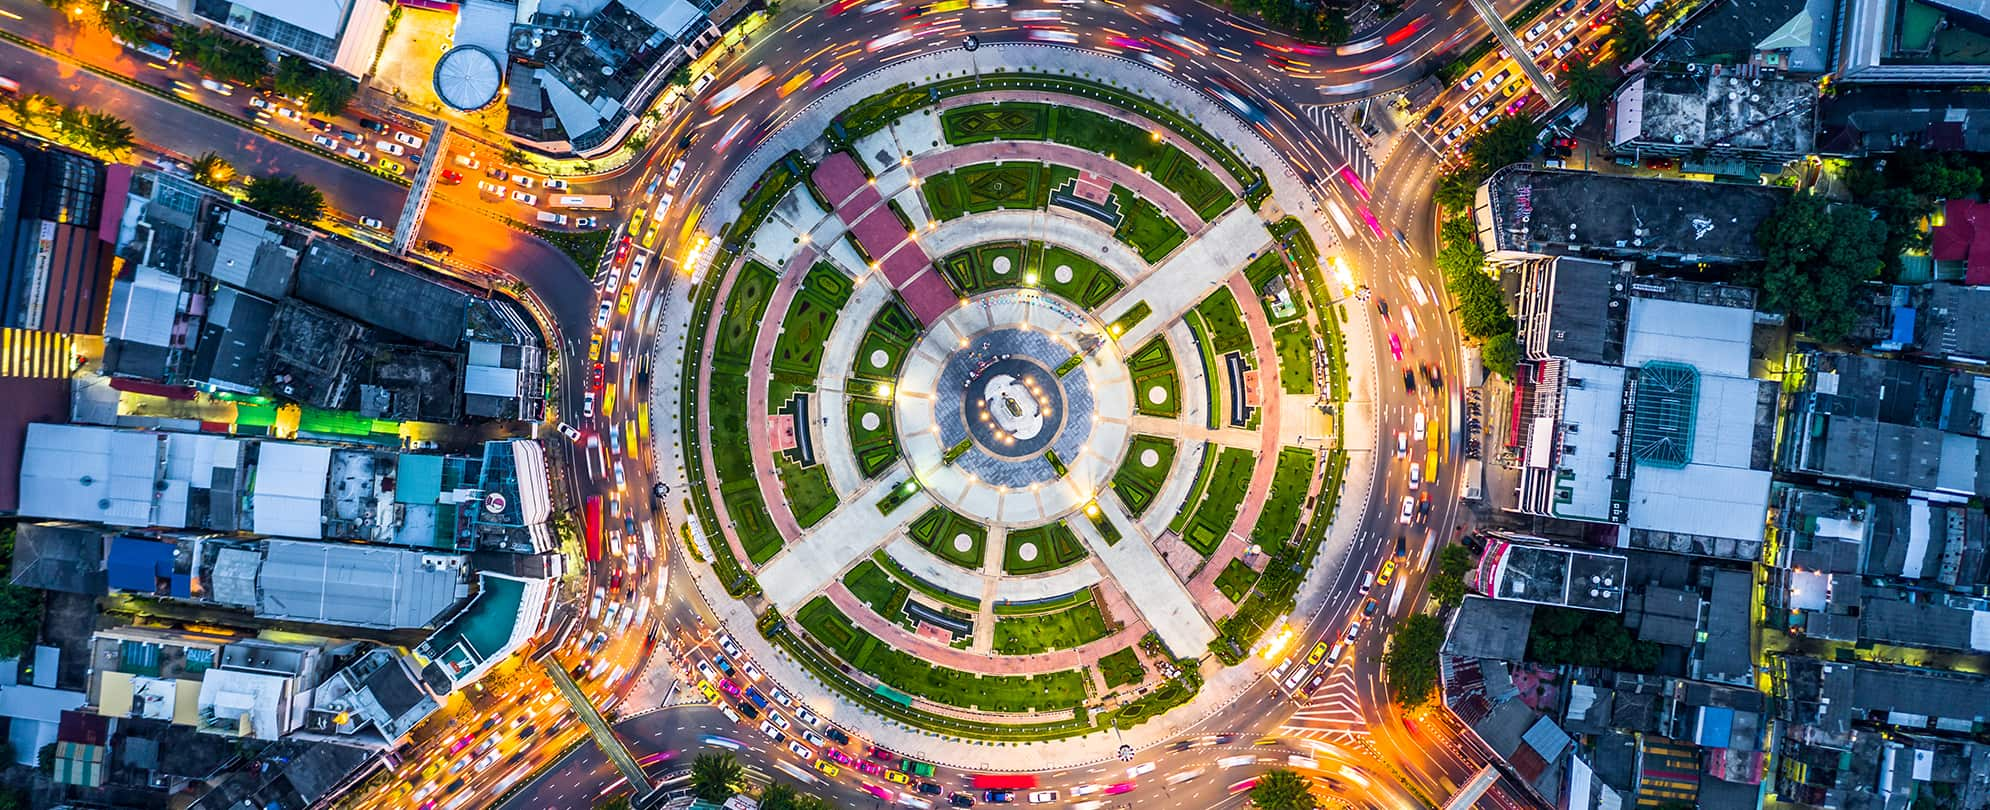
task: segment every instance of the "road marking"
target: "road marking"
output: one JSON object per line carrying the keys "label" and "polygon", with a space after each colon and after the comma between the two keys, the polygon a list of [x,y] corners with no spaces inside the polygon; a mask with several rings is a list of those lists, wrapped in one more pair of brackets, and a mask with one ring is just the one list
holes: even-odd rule
{"label": "road marking", "polygon": [[1341,116],[1337,107],[1330,105],[1305,105],[1303,109],[1307,118],[1318,127],[1337,153],[1348,161],[1350,169],[1365,183],[1371,183],[1377,172],[1376,161],[1369,152],[1366,140],[1348,126]]}

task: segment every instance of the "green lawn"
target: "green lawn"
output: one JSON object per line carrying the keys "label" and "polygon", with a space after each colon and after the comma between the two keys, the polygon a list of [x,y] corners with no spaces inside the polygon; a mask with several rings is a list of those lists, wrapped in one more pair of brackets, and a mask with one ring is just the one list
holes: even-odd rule
{"label": "green lawn", "polygon": [[1039,261],[1031,268],[1037,272],[1038,283],[1046,290],[1090,310],[1103,304],[1124,287],[1124,283],[1111,271],[1084,255],[1060,246],[1035,243],[1041,250],[1034,255]]}
{"label": "green lawn", "polygon": [[[1293,279],[1287,272],[1287,265],[1281,254],[1275,250],[1270,250],[1260,255],[1245,268],[1244,272],[1252,289],[1258,293],[1259,303],[1266,316],[1268,322],[1274,326],[1302,319],[1306,311],[1305,297],[1300,294],[1301,287],[1292,283],[1279,284],[1280,280],[1289,282]],[[1276,297],[1267,294],[1267,290],[1275,286],[1282,287],[1282,293]],[[1289,306],[1275,306],[1275,301],[1289,302]]]}
{"label": "green lawn", "polygon": [[1228,287],[1219,287],[1194,308],[1203,318],[1208,329],[1214,353],[1219,357],[1232,352],[1241,352],[1248,358],[1254,354],[1250,333],[1242,318],[1237,302]]}
{"label": "green lawn", "polygon": [[899,581],[938,603],[970,613],[978,612],[981,604],[979,595],[969,596],[955,593],[927,581],[907,570],[883,550],[879,549],[873,553],[871,558],[873,562],[886,570]]}
{"label": "green lawn", "polygon": [[1105,155],[1148,173],[1192,208],[1205,220],[1213,219],[1235,202],[1235,198],[1216,176],[1205,169],[1190,154],[1131,123],[1087,109],[1035,103],[1002,103],[964,106],[942,113],[942,134],[950,144],[960,145],[998,140],[1050,140]]}
{"label": "green lawn", "polygon": [[1242,448],[1225,447],[1218,456],[1203,492],[1203,499],[1193,510],[1181,531],[1182,540],[1205,556],[1213,553],[1229,531],[1246,496],[1255,460],[1251,452]]}
{"label": "green lawn", "polygon": [[[860,471],[867,479],[875,477],[898,459],[899,455],[893,423],[893,414],[890,405],[865,397],[868,391],[852,392],[848,400],[847,414],[853,449]],[[865,428],[866,417],[874,417],[875,428]]]}
{"label": "green lawn", "polygon": [[[1176,445],[1171,439],[1151,435],[1139,434],[1132,437],[1127,454],[1109,483],[1134,516],[1142,515],[1157,496],[1172,465],[1176,452]],[[1150,450],[1157,456],[1153,465],[1146,464],[1143,457]]]}
{"label": "green lawn", "polygon": [[1272,336],[1278,359],[1280,384],[1284,393],[1302,395],[1317,393],[1314,377],[1314,351],[1310,331],[1303,321],[1288,324],[1273,330]]}
{"label": "green lawn", "polygon": [[969,165],[923,178],[920,187],[929,210],[935,219],[945,221],[969,214],[1005,209],[1042,209],[1048,205],[1052,189],[1076,177],[1077,171],[1068,167],[1029,162],[1004,162]]}
{"label": "green lawn", "polygon": [[815,382],[825,347],[839,311],[847,301],[853,288],[851,280],[826,263],[818,263],[810,269],[784,317],[772,360],[772,369],[776,377],[795,385],[811,385]]}
{"label": "green lawn", "polygon": [[849,666],[869,674],[893,689],[951,706],[1009,713],[1064,710],[1079,706],[1088,696],[1088,675],[1082,668],[1029,676],[983,676],[935,666],[911,654],[890,647],[853,624],[826,597],[818,596],[798,610],[794,619],[812,638],[824,645]]}
{"label": "green lawn", "polygon": [[944,112],[942,116],[943,137],[952,145],[965,145],[996,140],[1043,140],[1049,137],[1050,106],[1044,104],[1028,103],[968,105]]}
{"label": "green lawn", "polygon": [[1186,497],[1176,515],[1170,520],[1169,529],[1179,533],[1185,529],[1194,507],[1200,500],[1212,474],[1218,453],[1217,445],[1204,441],[1197,469]]}
{"label": "green lawn", "polygon": [[1280,449],[1270,489],[1251,535],[1251,541],[1269,551],[1285,545],[1298,528],[1300,513],[1317,460],[1317,454],[1311,449],[1288,446]]}
{"label": "green lawn", "polygon": [[[1013,531],[1008,534],[1004,554],[1004,572],[1015,575],[1029,575],[1063,568],[1084,559],[1087,553],[1071,530],[1062,521],[1046,525]],[[1023,559],[1022,549],[1027,545],[1035,549],[1034,559]]]}
{"label": "green lawn", "polygon": [[841,501],[832,486],[826,468],[820,464],[803,467],[790,460],[783,454],[776,454],[776,464],[786,498],[795,517],[802,528],[812,527],[833,512]]}
{"label": "green lawn", "polygon": [[748,558],[756,565],[763,564],[777,554],[784,544],[760,493],[757,482],[750,478],[722,483],[720,493],[735,532]]}
{"label": "green lawn", "polygon": [[1102,657],[1099,662],[1101,673],[1108,688],[1112,688],[1139,683],[1144,677],[1145,671],[1134,648],[1128,647]]}
{"label": "green lawn", "polygon": [[1108,326],[1108,331],[1113,337],[1117,338],[1152,314],[1152,308],[1145,300],[1138,300],[1117,319]]}
{"label": "green lawn", "polygon": [[1005,616],[997,620],[994,629],[994,651],[1000,654],[1019,655],[1074,648],[1106,636],[1109,632],[1097,603],[1089,601],[1066,610],[1023,616]]}
{"label": "green lawn", "polygon": [[965,295],[1006,288],[1039,288],[1088,309],[1098,307],[1124,287],[1124,283],[1110,271],[1083,255],[1059,246],[1036,242],[1003,241],[982,244],[953,253],[938,262],[942,273],[956,291]]}
{"label": "green lawn", "polygon": [[853,373],[858,379],[874,383],[895,381],[906,354],[921,332],[920,327],[894,293],[886,305],[882,307],[867,328],[856,352]]}
{"label": "green lawn", "polygon": [[1179,385],[1175,363],[1165,337],[1157,334],[1139,349],[1127,357],[1126,361],[1133,384],[1137,412],[1144,415],[1175,419],[1180,413]]}
{"label": "green lawn", "polygon": [[[913,540],[937,555],[966,569],[978,571],[982,568],[987,528],[943,507],[934,507],[909,524],[908,533]],[[968,538],[967,549],[959,548],[959,538],[964,535]]]}
{"label": "green lawn", "polygon": [[755,339],[764,318],[766,306],[778,283],[778,278],[773,270],[758,262],[749,260],[742,267],[731,286],[719,325],[713,351],[714,357],[744,364],[749,362]]}
{"label": "green lawn", "polygon": [[1131,247],[1149,264],[1157,263],[1187,239],[1187,235],[1183,228],[1150,202],[1133,194],[1130,190],[1115,184],[1111,192],[1117,200],[1122,219],[1115,231],[1115,238]]}
{"label": "green lawn", "polygon": [[1218,576],[1214,584],[1222,594],[1234,604],[1241,603],[1259,576],[1258,572],[1240,559],[1232,559]]}
{"label": "green lawn", "polygon": [[899,623],[905,601],[909,593],[907,588],[896,581],[875,563],[869,560],[864,560],[853,567],[843,580],[847,589],[880,616]]}

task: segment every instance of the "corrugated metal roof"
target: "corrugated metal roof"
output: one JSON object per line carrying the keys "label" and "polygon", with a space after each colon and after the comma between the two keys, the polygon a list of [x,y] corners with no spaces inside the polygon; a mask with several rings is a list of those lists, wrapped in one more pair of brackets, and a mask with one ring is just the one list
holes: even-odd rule
{"label": "corrugated metal roof", "polygon": [[253,531],[259,534],[315,539],[323,537],[323,507],[332,452],[330,447],[276,442],[262,442],[256,471],[252,501],[254,512]]}
{"label": "corrugated metal roof", "polygon": [[[390,629],[426,626],[455,602],[462,587],[460,557],[377,547],[285,541],[269,541],[258,580],[261,596],[257,614],[262,617]],[[428,565],[427,560],[457,561],[455,569]]]}

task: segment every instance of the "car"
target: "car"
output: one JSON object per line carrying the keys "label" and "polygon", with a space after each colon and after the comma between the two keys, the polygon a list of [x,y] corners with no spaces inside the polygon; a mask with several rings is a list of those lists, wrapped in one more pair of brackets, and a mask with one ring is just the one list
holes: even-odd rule
{"label": "car", "polygon": [[789,720],[777,712],[770,712],[770,721],[783,730],[787,730],[791,728],[791,724]]}
{"label": "car", "polygon": [[867,760],[857,761],[857,766],[860,771],[869,775],[880,775],[884,770],[882,766],[874,762]]}
{"label": "car", "polygon": [[1467,100],[1464,106],[1468,108],[1479,106],[1486,97],[1486,91],[1482,90],[1471,95]]}
{"label": "car", "polygon": [[1542,20],[1528,30],[1525,37],[1526,41],[1531,42],[1540,38],[1549,31],[1550,22],[1546,20]]}
{"label": "car", "polygon": [[[1574,32],[1577,28],[1579,24],[1579,20],[1575,19],[1568,19],[1559,29],[1561,36],[1566,36]],[[1574,0],[1571,0],[1571,6],[1572,4]]]}
{"label": "car", "polygon": [[889,781],[899,784],[910,784],[910,778],[906,773],[893,769],[886,769],[883,775]]}
{"label": "car", "polygon": [[802,737],[808,744],[819,747],[828,745],[828,742],[818,734],[811,730],[804,729],[802,732]]}
{"label": "car", "polygon": [[362,163],[369,163],[372,159],[372,155],[364,150],[354,147],[344,149],[344,155],[349,158]]}
{"label": "car", "polygon": [[508,191],[504,186],[481,180],[477,183],[477,190],[482,194],[487,194],[501,199],[506,196]]}
{"label": "car", "polygon": [[578,443],[582,441],[582,435],[576,428],[564,422],[561,422],[556,426],[560,433],[565,436],[571,441]]}
{"label": "car", "polygon": [[1406,433],[1402,431],[1398,431],[1396,435],[1396,454],[1399,458],[1407,456],[1408,450],[1408,438]]}
{"label": "car", "polygon": [[1388,342],[1391,354],[1397,362],[1401,362],[1403,358],[1403,349],[1399,335],[1392,332],[1389,336]]}
{"label": "car", "polygon": [[590,418],[594,416],[595,410],[596,395],[594,391],[586,391],[583,395],[583,415]]}
{"label": "car", "polygon": [[[620,355],[621,333],[618,331],[611,336],[609,356],[611,362],[620,362]],[[732,654],[737,655],[739,651],[735,647],[726,651]]]}
{"label": "car", "polygon": [[730,655],[738,657],[743,655],[741,649],[730,635],[722,632],[718,636],[721,650]]}
{"label": "car", "polygon": [[359,224],[365,227],[377,230],[384,229],[384,223],[380,220],[376,218],[361,215],[358,219]]}
{"label": "car", "polygon": [[760,714],[760,710],[756,708],[750,703],[742,701],[734,703],[740,714],[749,719],[758,719]]}
{"label": "car", "polygon": [[453,158],[456,164],[472,171],[481,170],[482,164],[480,160],[470,155],[458,155]]}
{"label": "car", "polygon": [[797,718],[812,726],[821,726],[820,718],[806,708],[798,708],[795,713]]}
{"label": "car", "polygon": [[534,178],[528,175],[517,173],[510,173],[509,178],[512,182],[520,187],[529,189],[535,187],[537,182]]}
{"label": "car", "polygon": [[942,794],[944,790],[941,786],[936,783],[928,782],[921,782],[916,786],[916,790],[922,794],[938,796]]}
{"label": "car", "polygon": [[313,134],[311,137],[312,142],[318,146],[330,150],[337,150],[340,146],[335,140],[327,136],[320,134]]}
{"label": "car", "polygon": [[495,180],[503,181],[509,179],[509,175],[502,165],[494,165],[485,171],[485,175]]}
{"label": "car", "polygon": [[1529,48],[1530,55],[1537,58],[1546,52],[1551,46],[1550,42],[1544,40]]}
{"label": "car", "polygon": [[543,182],[543,188],[549,191],[566,191],[570,188],[567,180],[555,178],[549,178]]}
{"label": "car", "polygon": [[451,169],[445,169],[437,175],[438,182],[447,185],[461,184],[464,176],[458,171]]}
{"label": "car", "polygon": [[538,199],[537,195],[521,190],[516,190],[511,192],[511,198],[516,201],[528,206],[536,206]]}
{"label": "car", "polygon": [[387,158],[382,158],[377,161],[376,166],[383,171],[387,172],[394,175],[403,175],[406,170],[406,166],[398,161]]}
{"label": "car", "polygon": [[1399,558],[1403,558],[1407,557],[1407,547],[1406,536],[1400,534],[1397,539],[1395,551],[1395,556]]}
{"label": "car", "polygon": [[1352,643],[1359,635],[1362,629],[1362,623],[1358,620],[1349,625],[1348,629],[1345,634],[1343,640],[1344,643]]}
{"label": "car", "polygon": [[312,117],[305,120],[307,126],[320,131],[329,133],[333,130],[333,126],[329,123],[319,118]]}
{"label": "car", "polygon": [[782,738],[778,728],[774,726],[771,721],[765,721],[759,726],[759,730],[769,739],[778,743]]}
{"label": "car", "polygon": [[832,727],[825,728],[825,735],[837,743],[846,745],[851,743],[851,739],[848,734],[838,728]]}
{"label": "car", "polygon": [[1426,437],[1427,425],[1427,420],[1425,414],[1421,411],[1417,411],[1414,415],[1413,426],[1414,424],[1414,438],[1418,441],[1424,441]]}
{"label": "car", "polygon": [[776,702],[785,707],[792,707],[795,705],[792,699],[779,689],[772,689],[769,694]]}
{"label": "car", "polygon": [[406,155],[406,147],[400,144],[385,140],[378,140],[374,145],[377,151],[398,156]]}
{"label": "car", "polygon": [[847,765],[853,765],[855,760],[846,753],[834,748],[830,748],[823,751],[824,756],[840,764]]}
{"label": "car", "polygon": [[756,682],[761,680],[765,677],[756,666],[750,662],[745,662],[742,667],[742,671],[747,677]]}
{"label": "car", "polygon": [[1474,71],[1474,72],[1464,79],[1461,86],[1468,89],[1476,85],[1485,75],[1483,70]]}
{"label": "car", "polygon": [[814,759],[814,755],[807,747],[798,742],[790,741],[787,745],[788,750],[805,761]]}
{"label": "car", "polygon": [[814,765],[817,770],[826,776],[831,777],[835,777],[840,773],[841,767],[826,760],[817,760]]}
{"label": "car", "polygon": [[990,803],[1008,803],[1013,801],[1014,794],[1012,791],[1000,790],[985,790],[982,796],[983,800]]}
{"label": "car", "polygon": [[605,645],[610,637],[604,632],[599,632],[589,642],[585,648],[586,652],[590,654],[598,653]]}
{"label": "car", "polygon": [[1371,597],[1365,601],[1362,610],[1363,616],[1372,616],[1378,608],[1378,604],[1377,600]]}
{"label": "car", "polygon": [[1059,792],[1052,790],[1033,791],[1028,796],[1029,802],[1033,804],[1042,804],[1058,801],[1059,797]]}
{"label": "car", "polygon": [[1412,370],[1406,370],[1403,377],[1405,385],[1406,392],[1411,393],[1416,393],[1415,372]]}
{"label": "car", "polygon": [[949,804],[954,807],[965,808],[974,807],[974,799],[967,793],[957,792],[949,796]]}
{"label": "car", "polygon": [[1396,561],[1392,559],[1385,561],[1377,577],[1377,586],[1386,586],[1394,575],[1396,568]]}
{"label": "car", "polygon": [[1464,135],[1466,128],[1464,125],[1457,125],[1445,135],[1445,139],[1447,143],[1456,140]]}
{"label": "car", "polygon": [[665,182],[666,186],[672,188],[676,187],[686,167],[686,160],[680,159],[673,164],[666,175]]}
{"label": "car", "polygon": [[1405,496],[1402,502],[1402,506],[1399,518],[1399,523],[1404,524],[1410,524],[1415,507],[1415,502],[1413,497],[1409,496]]}
{"label": "car", "polygon": [[577,219],[574,224],[576,228],[585,229],[592,229],[599,226],[599,217],[589,216]]}
{"label": "car", "polygon": [[419,149],[423,147],[425,143],[425,139],[411,133],[400,131],[396,131],[393,135],[394,140],[409,147]]}
{"label": "car", "polygon": [[613,314],[613,302],[609,301],[603,301],[598,308],[596,324],[597,328],[606,329]]}
{"label": "car", "polygon": [[1552,53],[1552,57],[1556,59],[1560,59],[1568,55],[1577,45],[1574,41],[1567,41],[1556,47]]}

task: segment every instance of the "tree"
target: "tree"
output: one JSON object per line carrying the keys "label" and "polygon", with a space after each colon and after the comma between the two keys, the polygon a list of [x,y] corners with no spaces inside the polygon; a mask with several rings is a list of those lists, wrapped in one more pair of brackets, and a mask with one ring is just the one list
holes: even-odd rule
{"label": "tree", "polygon": [[1478,177],[1471,182],[1475,187],[1494,171],[1525,159],[1535,144],[1540,126],[1530,118],[1523,116],[1510,116],[1485,129],[1474,141],[1469,150],[1471,166]]}
{"label": "tree", "polygon": [[198,182],[215,189],[224,189],[236,179],[237,171],[231,164],[215,152],[209,151],[196,158],[191,165],[192,174]]}
{"label": "tree", "polygon": [[830,810],[830,806],[826,801],[814,796],[800,793],[789,785],[782,783],[768,785],[759,798],[759,807],[763,810]]}
{"label": "tree", "polygon": [[136,146],[135,135],[130,125],[116,116],[100,112],[90,111],[82,114],[81,144],[92,150],[112,157],[122,157]]}
{"label": "tree", "polygon": [[20,790],[10,787],[0,787],[0,810],[26,810],[33,806],[26,794]]}
{"label": "tree", "polygon": [[691,775],[694,795],[700,800],[716,804],[724,802],[737,793],[736,787],[742,780],[742,769],[731,754],[713,752],[699,755],[693,763]]}
{"label": "tree", "polygon": [[1636,640],[1615,615],[1574,609],[1542,606],[1536,609],[1529,634],[1527,656],[1529,660],[1552,666],[1567,665],[1647,672],[1657,668],[1662,651],[1656,643]]}
{"label": "tree", "polygon": [[1808,335],[1828,344],[1844,338],[1857,323],[1858,310],[1850,304],[1859,286],[1878,277],[1884,264],[1883,251],[1887,241],[1887,225],[1862,206],[1835,205],[1815,195],[1801,194],[1793,197],[1759,226],[1755,238],[1765,258],[1757,280],[1762,293],[1762,310],[1784,313],[1800,322]]}
{"label": "tree", "polygon": [[[38,641],[42,618],[43,592],[38,589],[7,584],[0,584],[0,659],[16,658],[28,651]],[[0,535],[0,583],[6,582],[10,576],[15,536],[13,527],[7,527]]]}
{"label": "tree", "polygon": [[1488,339],[1481,348],[1481,359],[1488,369],[1509,380],[1513,377],[1516,367],[1521,359],[1521,352],[1515,337],[1511,332]]}
{"label": "tree", "polygon": [[1428,592],[1431,598],[1440,608],[1448,610],[1459,605],[1467,591],[1462,579],[1453,577],[1435,576],[1428,581]]}
{"label": "tree", "polygon": [[316,222],[323,214],[325,203],[322,193],[315,187],[287,174],[275,173],[253,179],[249,184],[246,204],[250,207],[268,214],[307,225]]}
{"label": "tree", "polygon": [[323,115],[336,115],[343,112],[357,93],[357,85],[353,80],[335,72],[326,70],[299,57],[287,55],[278,61],[272,84],[279,94],[303,99],[305,108],[310,112]]}
{"label": "tree", "polygon": [[149,38],[152,31],[152,21],[140,11],[128,4],[121,2],[110,2],[103,5],[95,20],[96,25],[112,35],[127,42],[139,42]]}
{"label": "tree", "polygon": [[1479,183],[1484,178],[1473,178],[1468,170],[1460,170],[1441,176],[1438,181],[1434,193],[1435,203],[1447,212],[1455,213],[1468,211],[1472,208]]}
{"label": "tree", "polygon": [[1286,768],[1275,768],[1260,776],[1251,793],[1251,805],[1260,810],[1312,810],[1319,805],[1307,780],[1297,772]]}
{"label": "tree", "polygon": [[174,28],[172,48],[179,57],[192,63],[214,78],[244,84],[252,84],[260,80],[268,69],[268,62],[261,46],[225,35],[211,28],[187,26]]}
{"label": "tree", "polygon": [[1471,554],[1461,546],[1449,545],[1440,552],[1435,575],[1429,581],[1429,592],[1433,600],[1446,609],[1458,606],[1466,592],[1464,576],[1471,568]]}
{"label": "tree", "polygon": [[10,110],[24,127],[33,127],[46,126],[62,109],[61,105],[49,96],[38,93],[30,93],[13,97],[7,103]]}
{"label": "tree", "polygon": [[1567,94],[1581,105],[1590,106],[1602,101],[1608,94],[1612,85],[1602,70],[1591,65],[1585,60],[1578,59],[1571,62],[1562,74],[1567,84],[1566,89]]}
{"label": "tree", "polygon": [[1434,616],[1418,613],[1405,618],[1396,628],[1384,659],[1385,672],[1397,702],[1407,707],[1420,706],[1436,693],[1438,671],[1438,654],[1444,640],[1444,625]]}
{"label": "tree", "polygon": [[1643,16],[1635,14],[1620,14],[1615,17],[1614,27],[1609,40],[1618,60],[1627,61],[1640,55],[1651,46],[1652,39],[1651,34]]}

